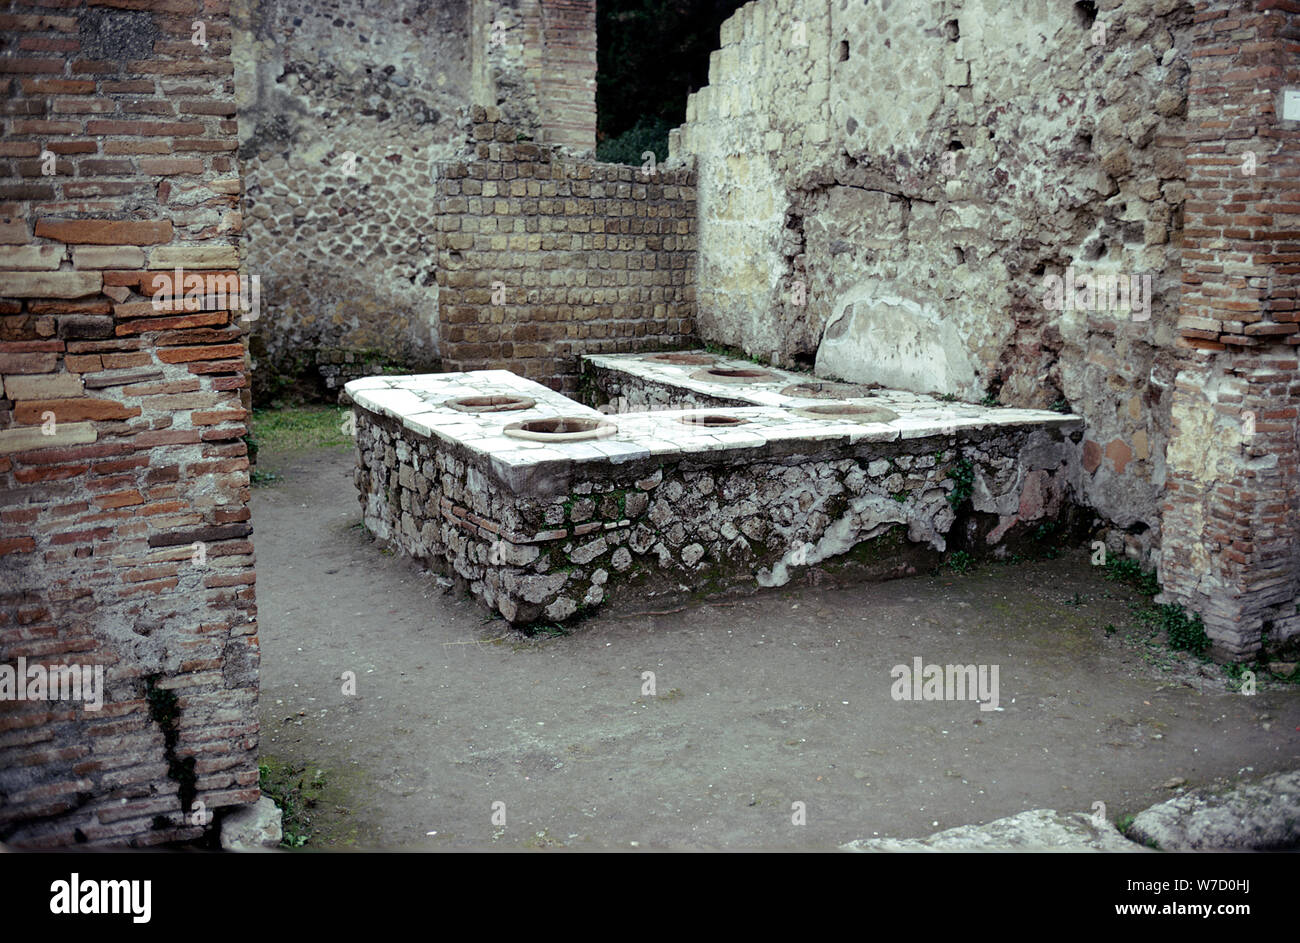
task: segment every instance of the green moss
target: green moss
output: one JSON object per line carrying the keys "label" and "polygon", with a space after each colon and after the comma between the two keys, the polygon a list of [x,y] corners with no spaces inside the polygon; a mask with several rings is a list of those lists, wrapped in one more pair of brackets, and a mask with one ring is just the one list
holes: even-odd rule
{"label": "green moss", "polygon": [[[182,813],[190,811],[197,794],[197,775],[195,769],[195,757],[178,757],[176,750],[179,739],[179,727],[180,713],[177,694],[171,689],[160,687],[161,673],[145,677],[145,692],[150,718],[157,724],[164,736],[164,755],[168,769],[167,776],[178,784],[178,795]],[[163,817],[154,820],[155,828],[166,827],[169,823]]]}
{"label": "green moss", "polygon": [[739,348],[728,345],[706,343],[704,347],[705,351],[716,356],[739,360],[746,360],[759,365],[770,365],[770,361],[764,358],[751,355]]}

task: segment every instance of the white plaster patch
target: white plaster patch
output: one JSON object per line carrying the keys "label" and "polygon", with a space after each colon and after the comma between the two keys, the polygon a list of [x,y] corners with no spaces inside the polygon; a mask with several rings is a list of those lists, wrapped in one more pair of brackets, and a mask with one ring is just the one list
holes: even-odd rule
{"label": "white plaster patch", "polygon": [[859,291],[849,294],[829,323],[817,352],[815,373],[857,382],[874,382],[899,389],[976,397],[975,366],[966,343],[951,320],[945,319],[937,311],[900,296],[873,295]]}

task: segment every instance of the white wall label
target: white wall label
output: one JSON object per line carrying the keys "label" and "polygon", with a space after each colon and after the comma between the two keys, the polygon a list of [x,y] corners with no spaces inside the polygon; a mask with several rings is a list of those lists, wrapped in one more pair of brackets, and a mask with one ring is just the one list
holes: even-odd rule
{"label": "white wall label", "polygon": [[1300,89],[1283,89],[1282,100],[1282,114],[1281,116],[1283,120],[1300,120]]}

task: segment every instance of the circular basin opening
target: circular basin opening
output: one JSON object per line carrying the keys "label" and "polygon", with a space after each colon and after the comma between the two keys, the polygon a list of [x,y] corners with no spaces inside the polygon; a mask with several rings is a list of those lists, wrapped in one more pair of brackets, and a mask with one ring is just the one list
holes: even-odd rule
{"label": "circular basin opening", "polygon": [[652,362],[679,365],[693,365],[698,366],[712,364],[717,359],[709,355],[686,353],[665,352],[648,355],[644,359]]}
{"label": "circular basin opening", "polygon": [[789,397],[823,399],[843,399],[865,397],[873,395],[871,389],[865,385],[845,383],[834,381],[812,381],[792,385],[782,389],[781,394]]}
{"label": "circular basin opening", "polygon": [[459,411],[474,413],[482,413],[519,410],[529,409],[536,405],[535,400],[526,397],[506,395],[490,395],[463,397],[447,401],[445,405]]}
{"label": "circular basin opening", "polygon": [[692,378],[713,382],[738,383],[774,382],[782,378],[767,371],[754,368],[712,368],[695,372]]}
{"label": "circular basin opening", "polygon": [[506,426],[503,430],[503,435],[523,440],[557,442],[604,438],[617,433],[617,425],[599,418],[581,417],[552,417],[518,422]]}
{"label": "circular basin opening", "polygon": [[832,420],[839,419],[867,423],[886,423],[898,418],[898,414],[890,410],[878,406],[842,403],[830,403],[793,409],[794,414],[811,418]]}
{"label": "circular basin opening", "polygon": [[678,417],[678,421],[684,424],[711,428],[735,426],[749,422],[747,418],[717,414],[696,414]]}

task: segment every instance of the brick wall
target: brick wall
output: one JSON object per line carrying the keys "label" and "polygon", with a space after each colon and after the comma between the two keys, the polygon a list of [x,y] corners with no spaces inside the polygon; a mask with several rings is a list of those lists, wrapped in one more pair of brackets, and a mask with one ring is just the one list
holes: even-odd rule
{"label": "brick wall", "polygon": [[1285,86],[1300,88],[1300,4],[1289,0],[1215,0],[1197,4],[1188,113],[1187,194],[1182,266],[1183,282],[1177,342],[1182,358],[1174,393],[1161,574],[1166,597],[1200,611],[1218,651],[1234,658],[1300,635],[1300,520],[1296,421],[1300,392],[1297,364],[1300,323],[1296,286],[1300,263],[1300,122],[1279,120],[1280,94]]}
{"label": "brick wall", "polygon": [[506,122],[539,143],[555,146],[575,155],[591,156],[596,144],[595,86],[597,38],[594,0],[474,0],[470,5],[471,35],[471,103],[499,106]]}
{"label": "brick wall", "polygon": [[525,64],[536,86],[540,126],[539,141],[580,153],[593,152],[596,144],[595,88],[597,40],[595,0],[538,0],[524,5],[525,45]]}
{"label": "brick wall", "polygon": [[694,334],[695,179],[693,171],[660,169],[649,178],[636,168],[564,157],[548,147],[521,140],[496,107],[472,108],[472,157],[437,167],[439,317],[445,370],[507,369],[565,392],[578,388],[578,354],[622,352],[680,347],[691,342]]}
{"label": "brick wall", "polygon": [[149,844],[199,836],[214,809],[257,800],[257,633],[245,434],[248,375],[242,325],[227,302],[154,306],[157,272],[223,273],[237,269],[241,215],[229,26],[225,0],[100,0],[88,3],[11,3],[0,17],[0,122],[0,556],[0,664],[82,665],[104,669],[103,709],[75,700],[0,700],[0,841],[36,846],[80,842]]}

